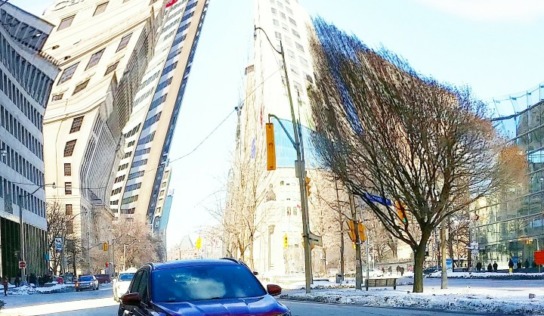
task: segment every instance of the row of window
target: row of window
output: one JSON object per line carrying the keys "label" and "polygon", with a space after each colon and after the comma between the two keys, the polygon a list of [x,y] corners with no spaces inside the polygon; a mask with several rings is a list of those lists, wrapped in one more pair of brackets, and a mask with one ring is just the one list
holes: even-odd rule
{"label": "row of window", "polygon": [[[72,15],[64,18],[61,20],[57,29],[58,30],[62,30],[67,28],[71,26],[74,20],[76,15]],[[97,5],[93,13],[93,16],[96,16],[106,11],[109,2],[102,2]],[[128,0],[123,0],[123,3],[130,1]],[[63,2],[67,2],[69,1],[65,1]]]}
{"label": "row of window", "polygon": [[[45,202],[39,199],[22,188],[13,183],[6,179],[0,176],[0,198],[4,198],[4,210],[9,213],[13,214],[13,204],[17,205],[20,203],[23,208],[30,211],[35,214],[41,217],[45,217],[45,213],[46,209]],[[43,182],[43,174],[40,182],[33,182],[39,185]]]}
{"label": "row of window", "polygon": [[136,126],[124,135],[125,138],[128,138],[134,135],[139,131],[140,125],[139,123],[137,126]]}
{"label": "row of window", "polygon": [[[64,69],[57,84],[57,86],[71,79],[75,73],[80,62],[79,61],[74,64]],[[102,55],[103,55],[105,48],[104,48],[99,51],[93,54],[90,59],[85,69],[86,70],[98,64]],[[129,33],[121,38],[116,51],[117,52],[123,49],[127,46],[132,35],[132,33]],[[110,74],[108,73],[114,70],[118,63],[117,61],[114,68],[110,66],[107,68],[105,75]]]}
{"label": "row of window", "polygon": [[12,135],[22,144],[41,160],[43,160],[43,144],[28,131],[25,127],[25,125],[18,121],[16,117],[9,112],[4,106],[0,104],[0,125],[7,131]]}
{"label": "row of window", "polygon": [[19,42],[23,45],[37,51],[41,48],[46,39],[46,36],[41,36],[44,31],[37,29],[31,25],[21,21],[15,17],[11,15],[4,10],[0,10],[0,22],[9,33],[11,37]]}
{"label": "row of window", "polygon": [[10,72],[21,85],[29,95],[41,105],[45,107],[47,99],[50,93],[53,80],[45,75],[39,68],[28,62],[14,49],[10,45],[5,37],[0,32],[0,59]]}
{"label": "row of window", "polygon": [[0,69],[0,89],[19,109],[32,123],[35,126],[41,131],[42,131],[43,116],[32,105],[24,96],[15,85],[11,82],[6,74]]}
{"label": "row of window", "polygon": [[7,144],[0,141],[1,151],[1,161],[9,167],[33,182],[36,182],[40,180],[40,175],[44,175],[32,163],[25,159],[23,155],[19,154],[16,150],[7,145]]}

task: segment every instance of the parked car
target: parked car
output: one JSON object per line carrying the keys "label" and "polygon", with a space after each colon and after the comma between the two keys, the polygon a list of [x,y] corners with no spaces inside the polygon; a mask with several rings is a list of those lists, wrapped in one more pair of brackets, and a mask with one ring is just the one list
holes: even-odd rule
{"label": "parked car", "polygon": [[110,283],[111,281],[110,275],[108,274],[97,274],[95,276],[99,283],[100,284],[106,283]]}
{"label": "parked car", "polygon": [[113,284],[112,288],[113,292],[113,297],[115,301],[119,301],[120,296],[126,293],[132,280],[135,273],[136,273],[137,269],[133,268],[135,269],[129,269],[126,271],[119,273],[118,277],[113,279]]}
{"label": "parked car", "polygon": [[233,259],[207,259],[205,260],[187,260],[145,265],[136,272],[127,292],[121,298],[118,315],[227,315],[262,315],[291,316],[289,309],[272,297],[281,294],[281,287],[270,283],[265,288],[246,265]]}
{"label": "parked car", "polygon": [[428,267],[423,270],[423,274],[426,275],[427,275],[431,274],[435,272],[441,271],[441,266],[432,266]]}
{"label": "parked car", "polygon": [[96,290],[100,289],[99,288],[99,283],[95,276],[93,275],[80,275],[77,280],[75,284],[75,287],[76,291],[81,291],[85,289]]}

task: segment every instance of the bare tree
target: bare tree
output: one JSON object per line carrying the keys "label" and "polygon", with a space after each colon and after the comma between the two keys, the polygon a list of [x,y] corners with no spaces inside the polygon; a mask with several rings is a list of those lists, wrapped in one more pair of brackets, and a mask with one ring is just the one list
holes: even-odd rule
{"label": "bare tree", "polygon": [[[137,221],[124,221],[115,223],[113,227],[113,242],[112,244],[115,258],[114,259],[116,265],[121,268],[138,267],[146,263],[159,261],[160,255],[160,240],[152,236],[148,227],[145,223]],[[99,262],[109,261],[102,257],[96,259],[103,259]],[[104,257],[108,253],[103,253]]]}
{"label": "bare tree", "polygon": [[[47,224],[47,237],[49,253],[51,254],[50,259],[50,266],[54,274],[62,272],[60,268],[64,263],[62,261],[63,252],[65,256],[69,255],[73,257],[79,256],[80,252],[74,245],[80,243],[80,241],[74,233],[73,226],[73,219],[80,214],[73,215],[70,209],[68,212],[62,204],[56,201],[47,204],[46,218]],[[55,245],[56,238],[60,238],[62,240],[62,244],[60,250]],[[63,267],[65,271],[68,267]],[[74,266],[74,272],[76,271]]]}
{"label": "bare tree", "polygon": [[505,144],[496,134],[486,115],[486,106],[473,98],[469,90],[451,87],[421,76],[399,58],[385,50],[377,52],[368,48],[355,37],[347,35],[321,20],[316,20],[317,37],[312,44],[315,66],[315,85],[310,90],[316,133],[314,140],[317,152],[325,166],[331,169],[352,192],[360,198],[379,219],[391,235],[409,245],[414,253],[414,292],[423,292],[423,278],[422,271],[427,243],[434,229],[451,215],[465,209],[475,201],[496,191],[509,175],[504,162],[496,157]]}

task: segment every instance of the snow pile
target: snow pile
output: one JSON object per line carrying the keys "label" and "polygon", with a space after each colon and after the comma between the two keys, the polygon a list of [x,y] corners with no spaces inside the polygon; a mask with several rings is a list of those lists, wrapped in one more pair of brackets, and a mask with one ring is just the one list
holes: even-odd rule
{"label": "snow pile", "polygon": [[18,296],[23,295],[44,294],[61,293],[74,291],[73,285],[59,284],[55,284],[51,286],[43,287],[37,287],[33,284],[25,285],[17,287],[11,285],[8,290],[8,295],[16,295]]}
{"label": "snow pile", "polygon": [[[530,285],[526,287],[507,287],[497,288],[485,281],[480,282],[482,286],[454,286],[448,289],[440,289],[440,285],[424,287],[424,293],[412,293],[410,286],[399,285],[395,291],[392,287],[384,288],[369,288],[369,291],[355,289],[350,279],[348,283],[340,285],[323,282],[315,282],[312,286],[312,292],[308,294],[305,293],[303,284],[292,284],[291,288],[297,289],[292,291],[285,291],[280,298],[294,300],[341,304],[353,304],[376,307],[399,307],[444,310],[459,312],[473,312],[499,314],[514,314],[519,315],[544,314],[544,290],[540,286],[536,287]],[[400,278],[398,284],[407,284],[414,283],[409,278]],[[529,298],[530,294],[534,294],[535,298]],[[350,288],[345,288],[348,284]]]}

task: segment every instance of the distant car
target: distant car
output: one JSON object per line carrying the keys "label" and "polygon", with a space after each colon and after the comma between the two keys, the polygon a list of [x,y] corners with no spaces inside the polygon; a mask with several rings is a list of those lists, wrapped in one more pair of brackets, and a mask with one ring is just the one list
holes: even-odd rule
{"label": "distant car", "polygon": [[278,285],[268,284],[265,288],[245,264],[232,259],[187,260],[145,265],[137,271],[130,285],[128,292],[121,297],[118,315],[167,315],[171,316],[182,315],[248,315],[291,316],[289,309],[272,297],[281,294],[281,289]]}
{"label": "distant car", "polygon": [[81,291],[85,289],[94,290],[98,290],[99,288],[99,283],[95,276],[93,275],[82,275],[80,276],[79,276],[75,284],[75,287],[76,291]]}
{"label": "distant car", "polygon": [[119,301],[119,299],[122,295],[126,293],[137,269],[134,268],[133,270],[129,270],[119,273],[118,277],[113,279],[113,288],[112,286],[113,293],[113,297],[115,301]]}
{"label": "distant car", "polygon": [[424,269],[423,272],[424,275],[428,275],[438,271],[441,271],[441,266],[432,266]]}
{"label": "distant car", "polygon": [[106,283],[110,283],[111,281],[110,275],[108,274],[97,274],[95,276],[99,283],[100,284]]}

